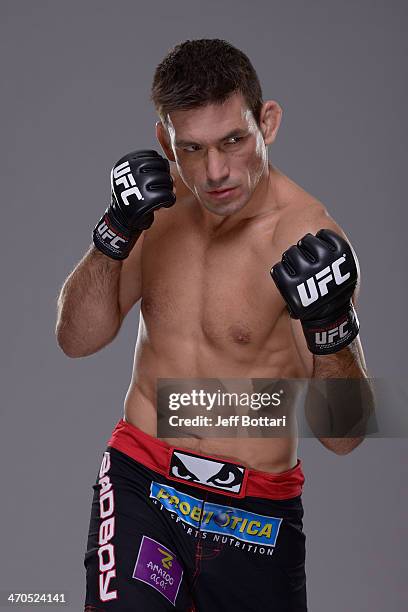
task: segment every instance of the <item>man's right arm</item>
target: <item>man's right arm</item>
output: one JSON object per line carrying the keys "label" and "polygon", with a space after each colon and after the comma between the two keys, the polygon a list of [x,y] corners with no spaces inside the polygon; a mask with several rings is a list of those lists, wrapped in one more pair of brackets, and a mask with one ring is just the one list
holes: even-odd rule
{"label": "man's right arm", "polygon": [[171,206],[176,202],[168,162],[154,151],[132,152],[119,160],[112,170],[111,177],[112,201],[93,231],[94,243],[64,283],[58,301],[56,333],[58,344],[69,357],[82,357],[96,352],[113,340],[120,328],[123,319],[132,306],[141,296],[141,251],[143,231],[153,223],[155,210]]}
{"label": "man's right arm", "polygon": [[65,354],[71,357],[81,357],[89,355],[99,350],[109,343],[116,335],[120,327],[120,313],[118,303],[118,288],[122,262],[111,259],[92,246],[66,280],[58,297],[56,335],[58,343]]}
{"label": "man's right arm", "polygon": [[91,246],[87,252],[65,281],[58,298],[57,309],[56,337],[59,345],[68,357],[85,357],[98,351],[110,343],[116,336],[126,315],[132,307],[141,297],[141,261],[142,234],[127,259],[120,261],[109,258],[98,250],[95,246]]}

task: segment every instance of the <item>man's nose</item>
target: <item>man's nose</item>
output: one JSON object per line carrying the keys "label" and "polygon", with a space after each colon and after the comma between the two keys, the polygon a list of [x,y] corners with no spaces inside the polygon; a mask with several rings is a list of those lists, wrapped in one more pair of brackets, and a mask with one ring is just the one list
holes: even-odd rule
{"label": "man's nose", "polygon": [[227,161],[227,156],[222,152],[216,149],[212,149],[207,151],[207,161],[206,165],[207,179],[209,186],[215,189],[222,186],[222,185],[229,175],[229,169]]}

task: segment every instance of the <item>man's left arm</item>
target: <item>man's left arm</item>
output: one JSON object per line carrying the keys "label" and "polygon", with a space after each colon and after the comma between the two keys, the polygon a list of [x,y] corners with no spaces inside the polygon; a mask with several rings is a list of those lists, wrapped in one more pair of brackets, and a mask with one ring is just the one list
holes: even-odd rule
{"label": "man's left arm", "polygon": [[[271,274],[288,307],[296,343],[300,352],[305,352],[306,344],[313,358],[312,378],[316,380],[316,386],[319,390],[319,379],[329,382],[320,384],[320,390],[324,388],[324,400],[319,403],[319,409],[314,404],[316,393],[312,380],[306,403],[306,415],[310,426],[324,446],[338,454],[347,454],[364,440],[364,426],[373,407],[373,400],[359,334],[359,324],[354,308],[358,290],[358,262],[354,252],[341,229],[335,223],[325,224],[328,231],[318,231],[315,235],[308,233],[284,253],[281,262],[272,267]],[[320,435],[325,432],[326,423],[330,423],[328,435]],[[337,437],[333,432],[340,432]]]}

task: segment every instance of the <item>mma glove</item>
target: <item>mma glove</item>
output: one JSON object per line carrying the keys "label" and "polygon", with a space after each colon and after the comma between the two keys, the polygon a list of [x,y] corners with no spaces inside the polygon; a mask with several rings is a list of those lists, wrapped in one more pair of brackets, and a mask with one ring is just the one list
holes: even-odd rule
{"label": "mma glove", "polygon": [[154,211],[162,207],[168,208],[174,204],[176,200],[173,190],[173,182],[170,172],[169,161],[153,150],[142,150],[127,154],[116,163],[111,172],[111,203],[93,231],[93,241],[96,247],[107,256],[117,260],[121,260],[127,258],[141,232],[150,227],[154,219]]}
{"label": "mma glove", "polygon": [[358,281],[358,262],[349,243],[330,229],[321,229],[315,236],[309,233],[283,253],[281,261],[272,267],[270,273],[287,306],[290,316],[295,319],[300,319],[309,350],[314,354],[323,355],[337,352],[352,342],[359,332],[359,323],[351,299]]}

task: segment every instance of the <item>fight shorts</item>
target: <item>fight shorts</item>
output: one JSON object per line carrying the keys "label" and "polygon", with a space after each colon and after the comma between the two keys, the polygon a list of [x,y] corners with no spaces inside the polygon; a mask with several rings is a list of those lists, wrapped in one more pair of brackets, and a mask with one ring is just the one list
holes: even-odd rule
{"label": "fight shorts", "polygon": [[263,609],[278,612],[306,612],[305,539],[302,529],[303,512],[301,494],[304,480],[300,460],[294,468],[279,474],[273,474],[250,469],[236,463],[174,447],[149,435],[121,419],[113,431],[104,453],[94,489],[87,547],[84,562],[86,570],[86,591],[85,612],[161,612],[168,611],[193,612],[258,612]]}

